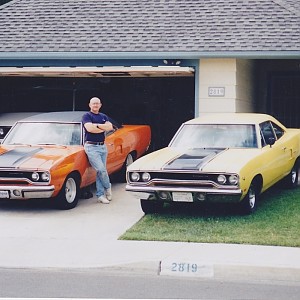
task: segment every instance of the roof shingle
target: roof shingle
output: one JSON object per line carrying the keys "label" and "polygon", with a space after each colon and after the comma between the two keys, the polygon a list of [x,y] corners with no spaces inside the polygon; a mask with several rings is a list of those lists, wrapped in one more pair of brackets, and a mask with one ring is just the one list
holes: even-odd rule
{"label": "roof shingle", "polygon": [[227,52],[234,51],[300,51],[300,5],[298,0],[238,0],[121,0],[14,0],[0,8],[0,52],[158,52],[194,52],[208,51],[212,52],[221,51]]}

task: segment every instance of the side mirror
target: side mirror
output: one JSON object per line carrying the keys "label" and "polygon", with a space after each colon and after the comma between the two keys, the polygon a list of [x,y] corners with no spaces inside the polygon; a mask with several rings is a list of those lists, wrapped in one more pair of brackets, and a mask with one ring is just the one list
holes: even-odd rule
{"label": "side mirror", "polygon": [[270,147],[275,144],[275,140],[276,141],[274,137],[269,137],[267,141],[267,144],[271,146]]}

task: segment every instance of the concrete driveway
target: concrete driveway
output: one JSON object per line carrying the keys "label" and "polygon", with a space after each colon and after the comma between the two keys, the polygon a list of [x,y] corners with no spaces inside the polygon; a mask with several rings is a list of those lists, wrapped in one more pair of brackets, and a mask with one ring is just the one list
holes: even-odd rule
{"label": "concrete driveway", "polygon": [[[0,238],[1,242],[0,253],[0,266],[9,267],[51,267],[84,266],[86,261],[88,266],[97,266],[97,255],[106,255],[103,251],[111,241],[116,242],[119,236],[129,228],[143,216],[139,204],[139,200],[125,191],[125,184],[113,184],[113,199],[110,204],[103,204],[97,203],[95,193],[93,198],[87,199],[80,199],[77,208],[70,210],[56,210],[43,200],[33,201],[0,201]],[[112,252],[107,249],[108,256]]]}
{"label": "concrete driveway", "polygon": [[[107,268],[114,269],[164,275],[218,278],[225,278],[234,277],[247,280],[252,277],[256,279],[283,280],[288,280],[300,283],[300,248],[278,247],[248,245],[212,244],[145,241],[120,241],[118,237],[143,217],[138,198],[131,193],[125,191],[125,184],[114,183],[112,187],[113,191],[113,201],[109,204],[101,204],[96,202],[96,197],[88,199],[81,199],[75,209],[64,211],[54,209],[42,201],[22,202],[0,201],[0,268]],[[197,267],[191,273],[189,266]]]}

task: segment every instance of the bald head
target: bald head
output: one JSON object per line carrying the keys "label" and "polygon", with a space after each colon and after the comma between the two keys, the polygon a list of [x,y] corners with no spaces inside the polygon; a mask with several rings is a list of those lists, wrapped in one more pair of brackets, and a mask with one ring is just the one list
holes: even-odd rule
{"label": "bald head", "polygon": [[100,112],[99,111],[101,107],[102,104],[100,99],[98,97],[94,97],[90,99],[89,105],[91,112],[96,113],[96,114]]}
{"label": "bald head", "polygon": [[101,104],[101,100],[97,97],[93,97],[91,98],[89,103],[92,104],[97,103]]}

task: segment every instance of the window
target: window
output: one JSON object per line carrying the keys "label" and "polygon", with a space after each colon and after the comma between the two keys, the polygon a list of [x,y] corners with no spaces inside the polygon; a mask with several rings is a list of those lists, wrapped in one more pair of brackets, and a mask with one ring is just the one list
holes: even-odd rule
{"label": "window", "polygon": [[272,139],[276,140],[276,139],[271,122],[269,121],[268,121],[260,124],[261,138],[262,147],[266,146],[266,145],[270,144],[270,143]]}
{"label": "window", "polygon": [[172,142],[171,147],[196,148],[258,148],[257,141],[255,130],[255,125],[245,124],[185,124],[179,131]]}
{"label": "window", "polygon": [[283,136],[284,132],[284,130],[276,124],[272,122],[272,124],[275,134],[277,138],[277,140]]}

